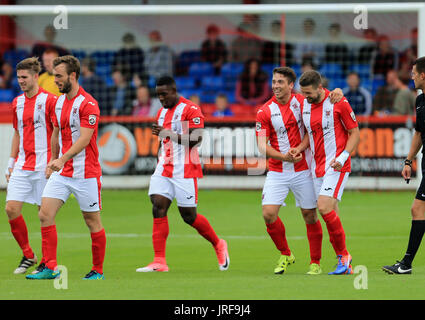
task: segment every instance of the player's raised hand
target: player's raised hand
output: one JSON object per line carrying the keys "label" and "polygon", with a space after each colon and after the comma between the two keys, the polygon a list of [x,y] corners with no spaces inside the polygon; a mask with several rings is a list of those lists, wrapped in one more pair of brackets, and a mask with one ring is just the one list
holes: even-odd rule
{"label": "player's raised hand", "polygon": [[342,168],[342,164],[339,162],[335,160],[337,159],[333,159],[332,161],[331,159],[330,166],[331,167],[337,171],[341,170]]}
{"label": "player's raised hand", "polygon": [[334,104],[340,101],[343,97],[343,93],[341,89],[339,88],[337,88],[332,91],[331,91],[329,95],[330,101],[333,105]]}
{"label": "player's raised hand", "polygon": [[59,171],[64,167],[64,163],[62,159],[61,161],[61,158],[59,158],[52,161],[51,162],[49,166],[48,164],[48,168],[49,168],[53,171]]}
{"label": "player's raised hand", "polygon": [[153,125],[152,123],[152,134],[158,136],[159,136],[160,133],[163,129],[163,127],[158,125],[159,124],[154,123]]}

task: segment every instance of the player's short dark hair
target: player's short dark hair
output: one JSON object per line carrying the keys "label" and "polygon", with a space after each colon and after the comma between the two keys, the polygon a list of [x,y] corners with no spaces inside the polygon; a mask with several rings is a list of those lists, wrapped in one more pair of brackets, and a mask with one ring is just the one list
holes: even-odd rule
{"label": "player's short dark hair", "polygon": [[299,82],[300,86],[304,86],[303,87],[311,85],[315,88],[316,88],[322,83],[322,79],[320,73],[314,70],[311,70],[304,72],[300,78]]}
{"label": "player's short dark hair", "polygon": [[54,59],[53,64],[54,67],[56,67],[62,63],[66,65],[66,71],[69,76],[72,72],[76,72],[76,80],[80,79],[79,78],[80,72],[80,64],[79,60],[75,57],[71,55],[64,55],[66,56],[61,56]]}
{"label": "player's short dark hair", "polygon": [[41,70],[41,65],[37,57],[29,57],[31,58],[27,58],[19,62],[16,67],[16,70],[27,70],[31,72],[33,74],[39,74]]}
{"label": "player's short dark hair", "polygon": [[416,69],[418,73],[425,73],[425,56],[423,57],[421,57],[416,60],[413,64],[414,65],[416,65]]}
{"label": "player's short dark hair", "polygon": [[273,69],[273,74],[277,73],[282,75],[288,80],[288,84],[293,83],[295,83],[296,79],[296,75],[293,69],[289,67],[277,67]]}
{"label": "player's short dark hair", "polygon": [[173,77],[166,75],[167,76],[162,76],[159,78],[158,78],[156,82],[156,86],[167,86],[176,87],[176,83]]}

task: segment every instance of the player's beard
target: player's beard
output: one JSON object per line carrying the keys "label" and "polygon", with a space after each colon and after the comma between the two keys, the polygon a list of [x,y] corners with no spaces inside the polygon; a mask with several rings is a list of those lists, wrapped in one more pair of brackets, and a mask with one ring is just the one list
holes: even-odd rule
{"label": "player's beard", "polygon": [[307,100],[310,104],[316,104],[320,102],[320,94],[319,94],[315,97],[308,97]]}
{"label": "player's beard", "polygon": [[72,88],[72,85],[68,78],[68,80],[67,81],[63,83],[62,89],[59,89],[60,92],[66,94],[70,92]]}

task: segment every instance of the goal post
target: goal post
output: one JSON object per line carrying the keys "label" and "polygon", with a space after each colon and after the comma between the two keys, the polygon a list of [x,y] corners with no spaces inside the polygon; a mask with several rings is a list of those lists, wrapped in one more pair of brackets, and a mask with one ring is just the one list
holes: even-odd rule
{"label": "goal post", "polygon": [[[235,101],[236,79],[235,66],[242,68],[243,62],[228,59],[228,66],[221,68],[222,79],[213,73],[204,77],[200,70],[193,71],[194,82],[189,67],[195,62],[199,62],[199,50],[208,26],[213,23],[220,27],[230,57],[231,45],[240,34],[239,27],[250,19],[258,19],[257,29],[243,30],[243,34],[262,43],[274,39],[269,28],[274,21],[281,21],[279,41],[293,43],[302,40],[301,28],[303,20],[311,16],[316,22],[316,27],[325,39],[329,27],[332,23],[340,25],[345,37],[344,41],[356,52],[363,42],[362,35],[368,25],[378,29],[379,33],[387,33],[394,46],[401,52],[410,42],[410,30],[417,27],[417,56],[425,56],[425,2],[286,4],[260,4],[256,5],[226,4],[213,5],[196,3],[183,5],[133,5],[131,1],[123,1],[124,5],[85,5],[83,0],[74,1],[72,5],[36,5],[34,0],[23,0],[17,5],[0,5],[0,16],[9,16],[16,22],[16,51],[6,57],[14,64],[21,50],[30,54],[34,35],[41,39],[43,27],[48,24],[56,25],[59,42],[80,59],[91,56],[96,59],[96,74],[104,78],[107,86],[113,88],[115,79],[112,75],[114,54],[120,47],[121,35],[134,32],[137,44],[147,53],[150,46],[150,32],[158,29],[162,34],[162,42],[169,44],[174,52],[174,74],[183,95],[188,98],[191,93],[202,93],[202,108],[207,117],[207,130],[208,138],[200,151],[204,161],[209,161],[217,153],[224,157],[220,163],[207,163],[204,167],[206,174],[199,187],[210,188],[223,188],[254,189],[262,187],[264,176],[248,176],[244,170],[250,165],[249,161],[259,153],[252,147],[255,113],[242,111],[241,104]],[[396,174],[402,158],[406,156],[412,132],[412,114],[396,118],[392,122],[380,114],[373,117],[358,117],[361,126],[363,139],[372,139],[373,143],[364,142],[356,154],[352,165],[356,168],[346,188],[357,189],[415,189],[421,176],[421,170],[417,170],[417,175],[408,186]],[[155,144],[149,133],[149,123],[153,120],[146,116],[139,121],[106,117],[100,129],[113,130],[107,134],[116,140],[101,139],[101,152],[106,158],[104,166],[111,162],[115,165],[128,156],[125,143],[121,143],[124,135],[130,139],[132,163],[125,166],[125,170],[112,170],[104,175],[104,186],[114,188],[136,188],[147,187],[155,160]],[[329,89],[348,85],[345,78],[349,71],[365,72],[362,80],[374,95],[383,78],[376,82],[368,70],[354,68],[357,64],[351,53],[341,74],[334,77],[333,69],[326,74],[324,58],[320,58],[316,68],[329,79]],[[221,121],[212,118],[212,107],[218,94],[223,92],[227,94],[236,115],[235,120]],[[302,62],[293,50],[292,63],[285,55],[289,49],[281,45],[279,59],[261,66],[269,74],[277,64],[292,66],[300,76]],[[6,166],[10,147],[11,126],[9,120],[2,122],[0,114],[0,148],[5,151],[0,158],[0,170]],[[243,163],[238,163],[241,141],[250,151],[245,151]],[[147,76],[144,80],[153,93],[155,78]],[[2,174],[0,178],[0,189],[6,185]],[[137,99],[136,86],[132,77],[134,92],[133,99]],[[5,41],[6,35],[0,31],[0,41]],[[115,98],[108,95],[108,103],[113,104]],[[19,92],[15,79],[14,94]],[[184,53],[188,53],[189,60],[183,60]],[[418,167],[421,159],[419,153],[416,163]],[[0,100],[0,108],[8,103]],[[227,150],[231,155],[226,158]]]}

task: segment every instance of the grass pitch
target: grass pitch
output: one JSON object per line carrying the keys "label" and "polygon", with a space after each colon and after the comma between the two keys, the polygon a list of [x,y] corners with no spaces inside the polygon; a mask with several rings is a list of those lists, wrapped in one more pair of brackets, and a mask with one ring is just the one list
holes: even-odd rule
{"label": "grass pitch", "polygon": [[[353,257],[353,267],[362,266],[362,282],[357,278],[360,274],[348,276],[329,276],[326,272],[333,271],[336,261],[323,220],[324,239],[321,264],[324,274],[317,276],[307,276],[309,252],[305,226],[299,210],[295,206],[291,195],[287,200],[287,206],[281,209],[280,216],[286,227],[288,242],[296,258],[296,264],[289,266],[285,275],[274,275],[273,271],[279,255],[267,233],[261,214],[261,191],[200,191],[198,211],[207,217],[219,236],[228,241],[231,264],[227,272],[219,272],[214,249],[195,230],[183,222],[174,202],[169,211],[170,235],[167,242],[167,261],[171,271],[167,273],[136,273],[135,269],[151,262],[153,257],[151,238],[152,225],[151,206],[146,190],[134,191],[116,191],[104,190],[103,195],[103,206],[102,217],[107,235],[107,247],[104,269],[106,281],[86,281],[80,280],[91,268],[91,239],[75,199],[71,197],[60,211],[56,220],[58,235],[58,263],[68,269],[68,288],[64,290],[55,289],[53,281],[29,281],[22,275],[14,275],[13,271],[21,259],[21,252],[11,234],[6,214],[0,221],[0,299],[92,299],[209,300],[364,299],[425,299],[425,258],[423,244],[416,257],[412,275],[387,275],[380,269],[383,265],[395,263],[395,259],[401,259],[406,249],[410,227],[410,207],[415,192],[345,192],[340,207],[340,214],[347,237],[347,246]],[[36,206],[25,205],[23,210],[30,236],[30,244],[41,259],[41,238]],[[5,192],[0,192],[1,211],[4,212]],[[355,283],[363,285],[367,284],[367,289],[356,289]]]}

